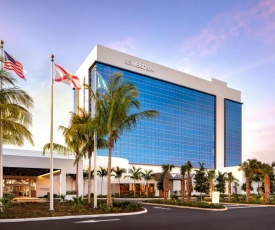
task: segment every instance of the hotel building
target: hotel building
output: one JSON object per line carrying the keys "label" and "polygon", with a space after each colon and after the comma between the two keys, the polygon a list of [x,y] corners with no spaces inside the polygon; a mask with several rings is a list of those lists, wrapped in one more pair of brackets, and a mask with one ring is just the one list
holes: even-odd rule
{"label": "hotel building", "polygon": [[[114,146],[113,156],[128,159],[131,164],[152,165],[173,164],[179,167],[189,160],[194,166],[198,166],[198,162],[204,162],[206,168],[217,168],[235,166],[241,164],[242,126],[242,107],[240,91],[228,87],[226,83],[213,78],[209,81],[124,53],[98,45],[97,45],[88,56],[75,74],[94,90],[95,65],[98,73],[107,81],[112,77],[114,72],[122,73],[124,79],[135,84],[140,92],[139,99],[143,110],[153,109],[159,111],[159,117],[138,122],[137,128],[130,132],[124,134]],[[88,90],[80,90],[75,99],[80,106],[92,112],[92,105],[89,99]],[[99,150],[98,155],[107,156],[107,150]]]}
{"label": "hotel building", "polygon": [[[180,171],[179,166],[185,164],[188,160],[192,162],[193,166],[197,167],[199,162],[205,163],[205,167],[209,169],[215,169],[223,172],[230,171],[242,182],[244,177],[237,169],[242,160],[242,107],[240,91],[228,87],[227,83],[213,78],[209,81],[149,61],[99,45],[96,46],[77,70],[76,74],[84,84],[89,84],[93,90],[95,86],[95,65],[99,74],[107,81],[112,78],[115,71],[122,74],[124,79],[133,83],[137,86],[142,110],[156,109],[160,114],[157,118],[139,121],[135,129],[124,133],[115,145],[113,153],[112,168],[117,166],[128,170],[133,165],[140,167],[144,170],[152,169],[155,173],[161,173],[161,164],[173,164],[177,166],[171,173],[171,178],[170,190],[180,190]],[[49,192],[49,153],[42,157],[42,151],[12,150],[4,149],[3,161],[4,171],[4,192],[14,192],[16,196],[41,197]],[[63,194],[74,189],[74,180],[69,176],[75,174],[74,159],[54,154],[54,193]],[[75,105],[92,112],[93,108],[89,98],[89,90],[82,89],[74,93]],[[84,159],[79,164],[79,194],[87,194],[87,182],[82,176],[83,169],[87,169],[88,161]],[[98,150],[98,166],[107,167],[107,150]],[[133,181],[128,178],[121,178],[120,190],[130,193]],[[106,178],[97,178],[98,193],[106,194]],[[112,177],[112,193],[118,192],[118,181]],[[150,181],[150,189],[158,195],[156,187],[156,181]],[[139,190],[144,192],[145,181],[140,181]]]}

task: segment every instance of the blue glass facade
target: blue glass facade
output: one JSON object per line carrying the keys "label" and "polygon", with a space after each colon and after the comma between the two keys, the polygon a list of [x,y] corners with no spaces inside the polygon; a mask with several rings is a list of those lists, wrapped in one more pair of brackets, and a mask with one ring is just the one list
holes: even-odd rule
{"label": "blue glass facade", "polygon": [[[125,70],[116,68],[105,64],[97,63],[97,70],[106,81],[111,77],[114,72],[119,72],[123,74],[123,78],[134,83],[140,91],[139,99],[143,110],[153,109],[159,111],[160,116],[138,122],[137,128],[129,132],[125,132],[117,142],[114,147],[113,156],[127,158],[130,163],[159,165],[168,163],[176,166],[180,166],[190,160],[195,167],[198,166],[198,162],[204,162],[207,168],[215,168],[215,118],[216,98],[215,96],[152,78]],[[99,155],[108,156],[107,150],[98,150]],[[91,77],[93,78],[95,70],[91,69]],[[90,79],[90,83],[95,81]]]}
{"label": "blue glass facade", "polygon": [[242,130],[242,104],[240,103],[225,99],[225,167],[234,166],[241,164],[241,160]]}

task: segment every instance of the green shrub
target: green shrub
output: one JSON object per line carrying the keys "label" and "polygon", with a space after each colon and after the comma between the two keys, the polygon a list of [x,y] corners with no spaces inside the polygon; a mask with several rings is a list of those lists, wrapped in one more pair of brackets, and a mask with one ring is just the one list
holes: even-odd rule
{"label": "green shrub", "polygon": [[126,209],[129,211],[136,211],[140,209],[142,207],[140,203],[130,202],[130,204],[128,204]]}
{"label": "green shrub", "polygon": [[61,202],[65,202],[66,194],[61,194],[60,196],[60,200]]}
{"label": "green shrub", "polygon": [[72,191],[66,191],[66,194],[69,195],[76,195],[76,191],[74,190],[70,190]]}
{"label": "green shrub", "polygon": [[81,196],[77,197],[79,198],[73,197],[72,196],[73,201],[72,199],[73,206],[82,206],[84,202],[83,201],[83,197]]}
{"label": "green shrub", "polygon": [[173,194],[171,195],[170,196],[171,200],[175,201],[179,199],[178,196],[179,195]]}
{"label": "green shrub", "polygon": [[143,202],[150,203],[165,204],[170,205],[185,206],[192,207],[207,208],[220,209],[224,208],[224,206],[220,204],[215,204],[203,202],[192,201],[190,202],[184,202],[180,200],[166,200],[161,199],[157,200],[147,200]]}
{"label": "green shrub", "polygon": [[126,201],[114,201],[113,203],[113,207],[125,208],[129,205],[131,205],[129,204],[134,202]]}

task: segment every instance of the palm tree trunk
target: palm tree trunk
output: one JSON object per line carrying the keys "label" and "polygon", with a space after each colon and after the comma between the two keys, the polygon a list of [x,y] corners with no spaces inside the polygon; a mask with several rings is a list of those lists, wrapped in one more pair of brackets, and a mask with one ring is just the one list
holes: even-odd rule
{"label": "palm tree trunk", "polygon": [[187,201],[190,202],[191,200],[192,187],[192,183],[190,174],[188,174],[187,181]]}
{"label": "palm tree trunk", "polygon": [[118,179],[119,183],[119,198],[120,196],[120,179]]}
{"label": "palm tree trunk", "polygon": [[83,177],[83,196],[85,192],[85,179]]}
{"label": "palm tree trunk", "polygon": [[270,198],[270,179],[269,175],[265,175],[264,181],[265,195],[265,203],[268,204],[269,204]]}
{"label": "palm tree trunk", "polygon": [[231,181],[228,181],[228,201],[231,201],[231,193],[232,195],[231,186]]}
{"label": "palm tree trunk", "polygon": [[248,203],[249,202],[250,192],[250,179],[248,178],[246,178],[246,202]]}
{"label": "palm tree trunk", "polygon": [[109,140],[108,142],[108,151],[109,149],[108,156],[108,161],[107,178],[107,205],[108,207],[112,207],[111,185],[111,162],[112,150],[112,146],[113,146],[111,142]]}
{"label": "palm tree trunk", "polygon": [[186,179],[182,178],[181,183],[181,195],[182,201],[185,201],[185,180]]}
{"label": "palm tree trunk", "polygon": [[133,187],[134,185],[133,189],[134,193],[134,198],[135,196],[136,191],[135,180],[134,181]]}
{"label": "palm tree trunk", "polygon": [[102,189],[103,181],[103,177],[102,175],[101,188],[101,196],[102,194]]}
{"label": "palm tree trunk", "polygon": [[211,178],[210,183],[210,192],[209,190],[210,195],[210,199],[212,202],[212,198],[213,186],[214,188],[213,184],[213,180]]}
{"label": "palm tree trunk", "polygon": [[90,199],[91,193],[91,154],[89,150],[88,157],[89,161],[88,174],[88,204],[90,204],[90,201],[91,197]]}
{"label": "palm tree trunk", "polygon": [[164,180],[164,199],[167,200],[168,199],[169,187],[169,175],[165,175]]}
{"label": "palm tree trunk", "polygon": [[148,198],[149,192],[148,180],[146,183],[146,188],[145,186],[146,191],[146,195]]}
{"label": "palm tree trunk", "polygon": [[76,176],[75,187],[76,193],[76,197],[77,199],[79,195],[78,192],[79,192],[78,189],[78,173],[79,163],[77,160],[76,165]]}

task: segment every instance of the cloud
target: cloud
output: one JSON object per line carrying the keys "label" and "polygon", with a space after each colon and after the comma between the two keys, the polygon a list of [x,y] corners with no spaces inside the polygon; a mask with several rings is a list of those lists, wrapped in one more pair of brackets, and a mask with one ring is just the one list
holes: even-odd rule
{"label": "cloud", "polygon": [[[275,59],[275,54],[274,54],[267,56],[261,59],[259,59],[254,62],[249,63],[245,65],[242,65],[237,68],[225,70],[227,71],[225,72],[218,74],[224,78],[234,75],[238,74],[239,73],[244,72],[248,70],[250,70],[263,65],[273,62]],[[248,75],[247,77],[249,77]]]}
{"label": "cloud", "polygon": [[207,26],[200,31],[200,33],[191,37],[187,40],[183,42],[182,51],[190,56],[207,56],[216,52],[226,41],[245,35],[260,38],[260,42],[266,44],[275,43],[275,1],[269,0],[264,0],[255,5],[254,3],[247,6],[242,5],[238,5],[231,10],[219,15],[209,22]]}
{"label": "cloud", "polygon": [[134,53],[137,49],[137,41],[134,40],[134,39],[128,38],[130,39],[126,39],[122,41],[112,42],[108,44],[108,48],[109,47],[116,50],[127,53]]}

